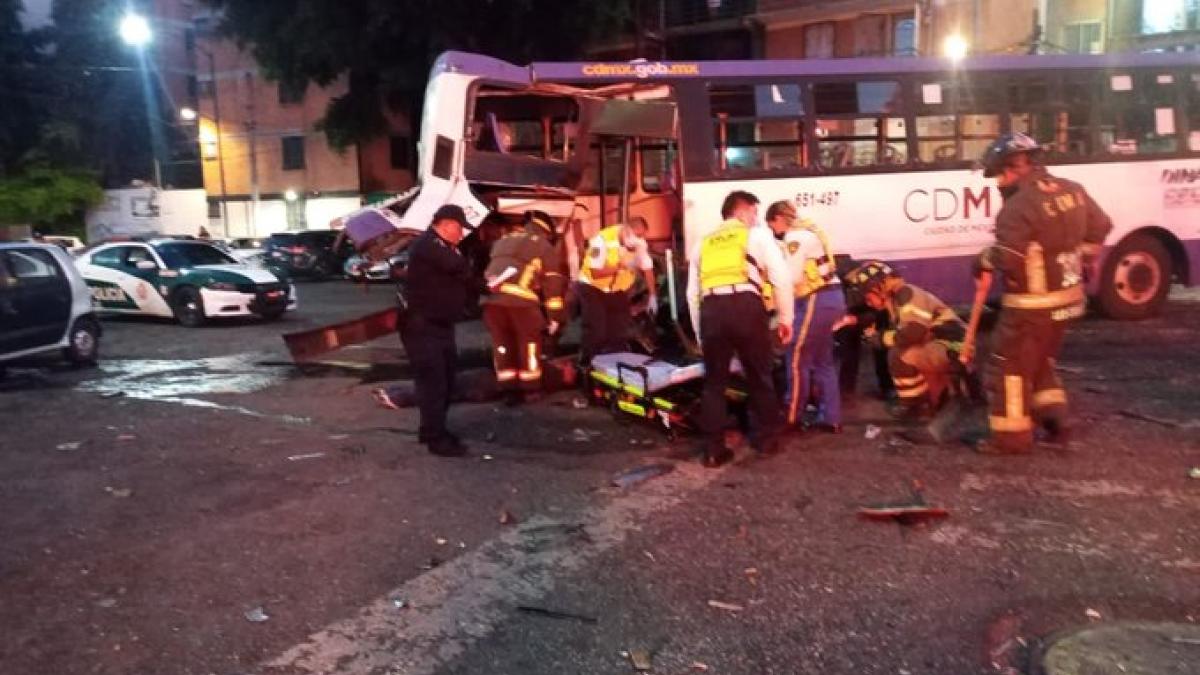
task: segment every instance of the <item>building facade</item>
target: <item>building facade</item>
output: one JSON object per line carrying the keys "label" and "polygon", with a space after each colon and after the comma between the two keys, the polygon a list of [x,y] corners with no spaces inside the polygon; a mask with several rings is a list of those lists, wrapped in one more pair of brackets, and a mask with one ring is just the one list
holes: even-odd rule
{"label": "building facade", "polygon": [[176,111],[194,111],[179,122],[189,128],[196,152],[191,160],[200,162],[208,206],[207,232],[219,237],[262,237],[277,231],[329,228],[331,221],[359,207],[366,198],[406,190],[413,182],[412,134],[403,116],[389,113],[390,134],[340,151],[332,149],[317,125],[331,100],[347,91],[344,78],[324,88],[313,85],[294,86],[267,78],[250,53],[216,33],[219,18],[205,4],[188,0],[154,0],[147,9],[157,34],[155,54],[166,94]]}

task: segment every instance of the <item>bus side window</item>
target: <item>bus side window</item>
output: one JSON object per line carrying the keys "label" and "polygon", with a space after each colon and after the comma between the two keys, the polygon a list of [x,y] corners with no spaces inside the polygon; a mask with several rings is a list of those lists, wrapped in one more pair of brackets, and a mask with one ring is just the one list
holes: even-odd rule
{"label": "bus side window", "polygon": [[907,162],[906,130],[902,110],[900,84],[893,81],[821,82],[813,85],[814,112],[818,117],[815,130],[820,166],[830,169],[902,164]]}
{"label": "bus side window", "polygon": [[953,83],[941,80],[930,81],[918,79],[915,83],[914,93],[916,114],[915,121],[915,134],[917,141],[917,161],[923,164],[936,164],[961,160],[957,134],[958,120],[954,105],[956,93]]}
{"label": "bus side window", "polygon": [[807,165],[804,143],[804,124],[801,91],[799,84],[780,83],[715,87],[709,90],[713,120],[715,163],[720,173],[742,170],[761,171],[797,169]]}
{"label": "bus side window", "polygon": [[1136,155],[1170,153],[1178,150],[1175,113],[1176,103],[1175,77],[1170,74],[1157,74],[1152,71],[1132,73],[1110,73],[1101,86],[1100,104],[1096,108],[1100,153],[1111,155]]}
{"label": "bus side window", "polygon": [[650,140],[641,142],[640,146],[642,173],[642,191],[655,194],[666,192],[672,192],[676,190],[674,171],[675,152],[673,143],[668,140]]}
{"label": "bus side window", "polygon": [[1200,73],[1192,73],[1187,84],[1187,109],[1189,124],[1188,150],[1194,153],[1200,153]]}
{"label": "bus side window", "polygon": [[1046,146],[1051,156],[1084,158],[1093,154],[1090,119],[1094,103],[1091,96],[1093,75],[1087,72],[1068,76],[1060,82],[1043,75],[1013,78],[1008,88],[1012,111],[1009,117],[1011,131],[1025,133]]}

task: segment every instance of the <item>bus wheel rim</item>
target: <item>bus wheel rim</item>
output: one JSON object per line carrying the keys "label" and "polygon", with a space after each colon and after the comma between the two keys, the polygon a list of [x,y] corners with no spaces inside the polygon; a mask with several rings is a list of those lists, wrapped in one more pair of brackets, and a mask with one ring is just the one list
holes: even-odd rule
{"label": "bus wheel rim", "polygon": [[1115,268],[1114,285],[1119,297],[1126,302],[1137,305],[1144,304],[1152,300],[1157,294],[1162,282],[1162,271],[1156,257],[1144,252],[1131,252],[1121,258]]}

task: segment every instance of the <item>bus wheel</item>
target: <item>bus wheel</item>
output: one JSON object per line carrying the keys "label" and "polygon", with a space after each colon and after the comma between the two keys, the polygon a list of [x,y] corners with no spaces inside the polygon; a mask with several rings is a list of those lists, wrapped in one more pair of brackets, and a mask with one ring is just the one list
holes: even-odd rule
{"label": "bus wheel", "polygon": [[1104,264],[1098,300],[1103,313],[1112,318],[1123,320],[1138,320],[1154,316],[1160,311],[1168,293],[1173,274],[1170,254],[1162,242],[1151,235],[1139,234],[1128,238],[1111,251]]}

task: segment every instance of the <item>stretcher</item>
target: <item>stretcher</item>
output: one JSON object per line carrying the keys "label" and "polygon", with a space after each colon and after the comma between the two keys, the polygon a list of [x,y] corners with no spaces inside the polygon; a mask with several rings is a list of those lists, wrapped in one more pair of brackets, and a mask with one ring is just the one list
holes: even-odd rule
{"label": "stretcher", "polygon": [[[695,430],[705,372],[703,363],[695,362],[680,364],[642,354],[623,352],[595,356],[588,371],[588,393],[593,402],[604,404],[617,416],[630,416],[652,422],[658,426],[672,439],[682,432]],[[739,410],[743,409],[746,398],[745,388],[736,383],[727,389],[726,398]],[[736,375],[742,371],[735,359],[732,370]]]}

